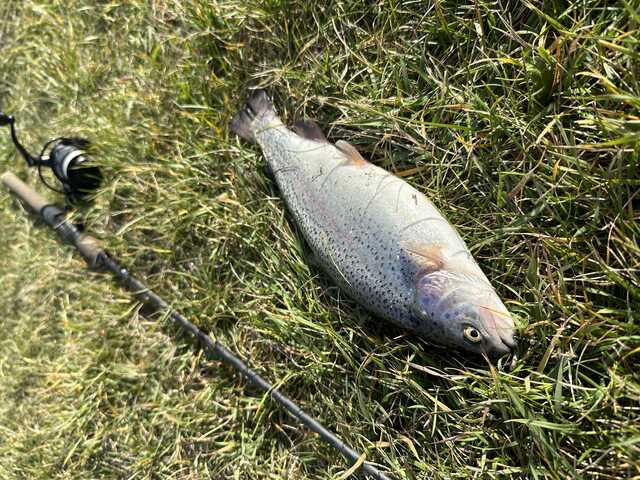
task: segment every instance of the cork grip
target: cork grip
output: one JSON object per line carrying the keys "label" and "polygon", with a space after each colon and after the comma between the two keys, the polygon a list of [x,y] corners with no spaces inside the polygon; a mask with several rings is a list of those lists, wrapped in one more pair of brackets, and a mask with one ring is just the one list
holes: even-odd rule
{"label": "cork grip", "polygon": [[10,172],[5,172],[0,178],[4,186],[10,190],[17,197],[31,208],[35,212],[39,214],[43,207],[49,204],[49,202],[34,190],[28,186],[12,173]]}
{"label": "cork grip", "polygon": [[[98,266],[99,260],[99,256],[102,251],[98,242],[95,238],[88,235],[81,234],[74,225],[70,223],[63,217],[58,221],[57,213],[62,214],[62,211],[52,205],[43,197],[30,187],[23,182],[11,172],[7,172],[0,176],[0,181],[10,192],[16,196],[38,215],[45,217],[45,221],[53,228],[64,241],[73,244],[79,251],[82,256],[90,267],[94,267]],[[54,210],[45,213],[45,208]],[[53,218],[48,217],[48,213],[53,213]]]}

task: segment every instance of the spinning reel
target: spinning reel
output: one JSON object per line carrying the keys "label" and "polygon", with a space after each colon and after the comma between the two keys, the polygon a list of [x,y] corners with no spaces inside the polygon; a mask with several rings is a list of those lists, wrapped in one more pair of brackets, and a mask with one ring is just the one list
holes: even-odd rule
{"label": "spinning reel", "polygon": [[[75,203],[87,201],[87,196],[100,187],[103,177],[99,167],[89,164],[86,150],[89,146],[89,140],[73,137],[61,137],[48,141],[43,147],[39,156],[32,156],[17,139],[15,128],[15,119],[11,116],[0,113],[0,126],[10,126],[13,143],[29,167],[37,167],[40,179],[51,190],[64,194],[70,203]],[[44,178],[42,167],[49,167],[62,186],[61,190],[53,186]]]}

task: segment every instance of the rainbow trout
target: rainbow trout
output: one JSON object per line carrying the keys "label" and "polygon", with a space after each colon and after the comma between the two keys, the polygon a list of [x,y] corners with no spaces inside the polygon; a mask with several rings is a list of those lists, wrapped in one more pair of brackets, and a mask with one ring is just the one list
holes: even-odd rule
{"label": "rainbow trout", "polygon": [[514,344],[514,321],[457,232],[429,200],[405,181],[368,162],[348,142],[329,143],[316,124],[310,121],[298,122],[291,131],[281,121],[264,91],[256,91],[231,121],[231,129],[245,139],[257,142],[264,154],[287,206],[322,267],[352,297],[372,312],[415,332],[429,340],[479,353],[500,354],[509,352]]}

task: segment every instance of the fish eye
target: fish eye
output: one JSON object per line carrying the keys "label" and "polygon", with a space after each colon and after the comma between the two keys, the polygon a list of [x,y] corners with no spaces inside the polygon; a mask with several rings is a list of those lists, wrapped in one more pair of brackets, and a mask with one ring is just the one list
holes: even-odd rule
{"label": "fish eye", "polygon": [[482,337],[480,333],[476,328],[469,326],[464,329],[464,335],[466,339],[473,343],[477,343],[480,342]]}

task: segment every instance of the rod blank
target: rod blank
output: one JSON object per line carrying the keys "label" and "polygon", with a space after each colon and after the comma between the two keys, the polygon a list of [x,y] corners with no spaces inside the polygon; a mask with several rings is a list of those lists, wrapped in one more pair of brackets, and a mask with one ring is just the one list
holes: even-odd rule
{"label": "rod blank", "polygon": [[[81,233],[76,227],[65,218],[63,212],[55,206],[49,204],[45,199],[10,172],[7,172],[0,177],[3,184],[15,195],[45,220],[58,234],[63,241],[72,245],[79,250],[89,267],[105,269],[111,273],[121,284],[141,301],[156,310],[166,312],[173,322],[181,328],[193,335],[204,349],[238,372],[251,383],[267,393],[271,399],[281,406],[302,424],[318,434],[328,444],[337,450],[353,465],[359,460],[360,455],[315,419],[302,410],[298,405],[261,376],[250,368],[245,363],[222,344],[214,340],[199,328],[176,311],[166,302],[143,283],[134,277],[102,248],[95,238]],[[375,480],[392,480],[381,472],[371,463],[363,462],[358,469]]]}

